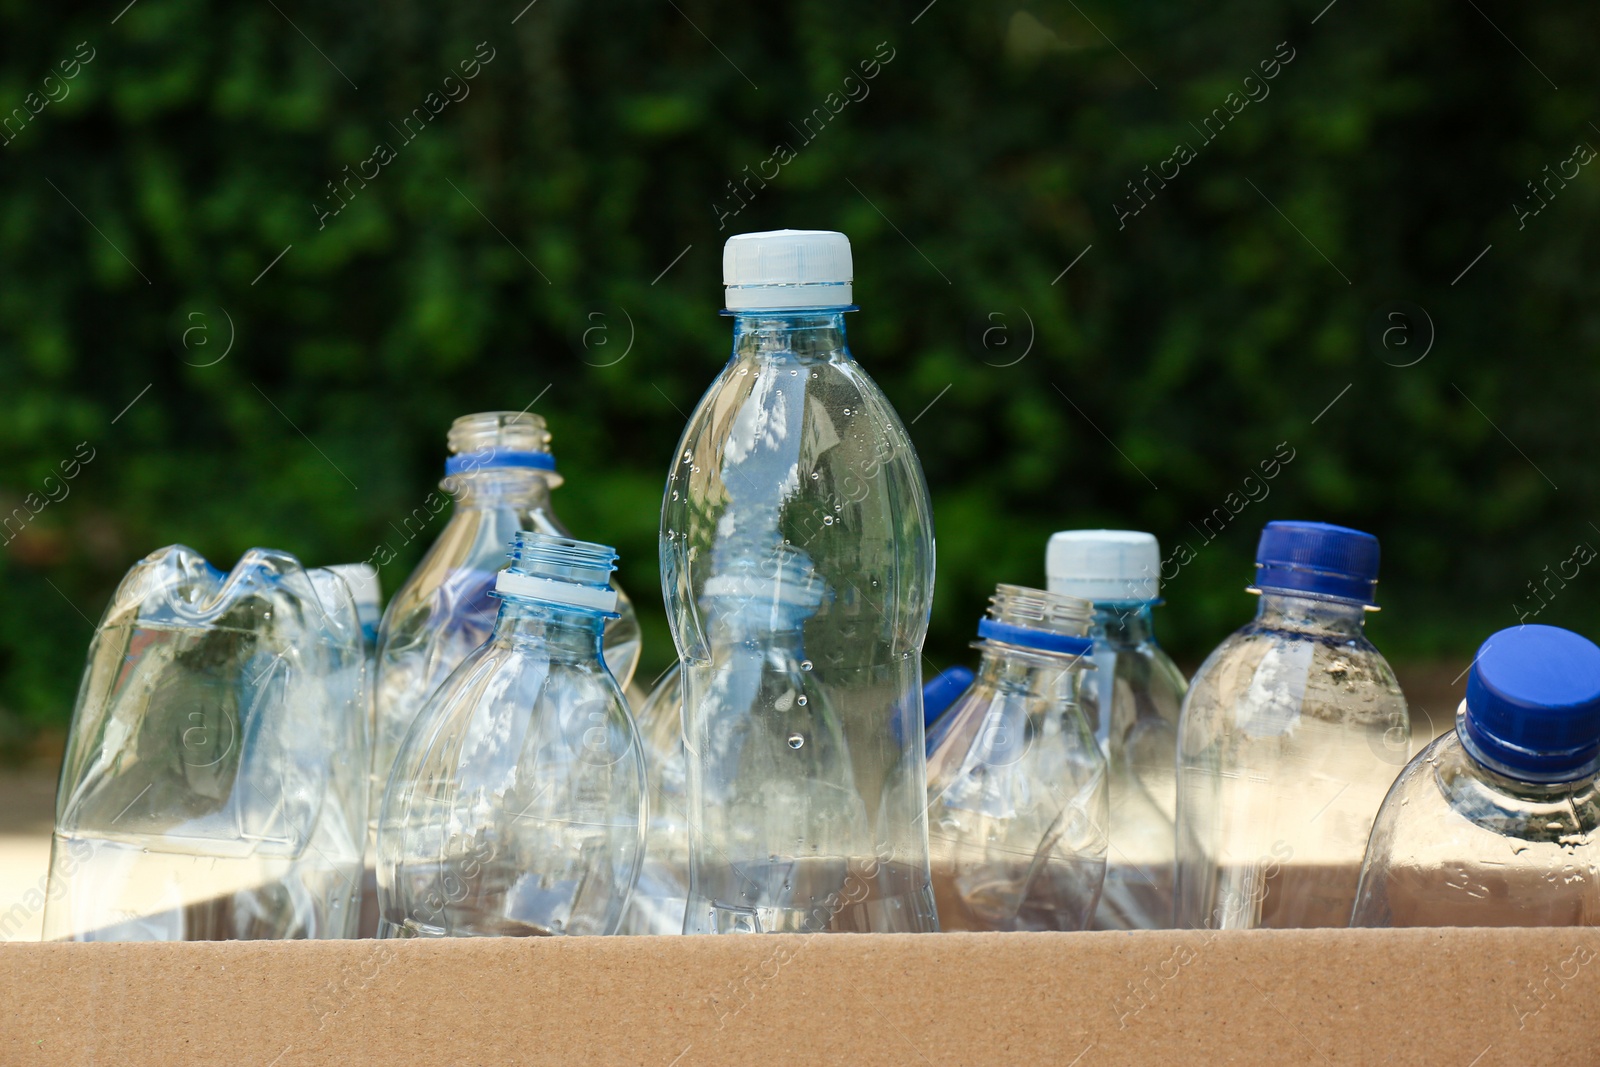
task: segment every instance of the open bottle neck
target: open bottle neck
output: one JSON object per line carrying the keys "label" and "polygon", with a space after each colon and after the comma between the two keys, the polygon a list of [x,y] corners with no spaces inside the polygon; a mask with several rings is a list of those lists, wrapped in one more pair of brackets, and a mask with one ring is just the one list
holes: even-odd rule
{"label": "open bottle neck", "polygon": [[1301,595],[1273,589],[1262,589],[1256,617],[1257,624],[1270,629],[1326,636],[1363,637],[1367,605],[1362,601]]}
{"label": "open bottle neck", "polygon": [[761,362],[792,361],[802,362],[847,361],[852,359],[847,344],[844,316],[849,307],[788,310],[742,310],[730,312],[734,319],[733,354],[735,358]]}

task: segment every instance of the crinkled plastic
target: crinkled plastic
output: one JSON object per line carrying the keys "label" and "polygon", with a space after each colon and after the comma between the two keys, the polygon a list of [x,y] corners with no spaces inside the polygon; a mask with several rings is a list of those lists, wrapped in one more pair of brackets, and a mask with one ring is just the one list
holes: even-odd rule
{"label": "crinkled plastic", "polygon": [[225,575],[187,546],[171,546],[147,556],[124,577],[95,633],[74,716],[60,782],[44,927],[47,940],[195,940],[348,937],[353,933],[365,834],[369,748],[363,646],[357,610],[346,582],[330,571],[307,570],[289,553],[253,548]]}

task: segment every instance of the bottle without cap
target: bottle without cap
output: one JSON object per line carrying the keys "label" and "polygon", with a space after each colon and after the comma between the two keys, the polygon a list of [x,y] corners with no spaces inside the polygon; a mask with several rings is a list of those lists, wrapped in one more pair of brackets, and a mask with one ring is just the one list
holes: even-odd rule
{"label": "bottle without cap", "polygon": [[1107,864],[1107,817],[1106,762],[1078,702],[1079,678],[1092,663],[1091,604],[1078,598],[1000,584],[978,629],[981,663],[975,680],[935,725],[928,739],[929,846],[941,929],[979,931],[1084,930],[1095,910]]}
{"label": "bottle without cap", "polygon": [[1109,843],[1106,878],[1091,929],[1150,929],[1171,926],[1175,870],[1176,744],[1179,715],[1186,688],[1185,678],[1155,639],[1152,608],[1159,603],[1160,548],[1154,535],[1136,531],[1080,530],[1059,532],[1050,539],[1045,566],[1051,591],[1092,601],[1095,670],[1084,673],[1080,702],[1108,763]]}
{"label": "bottle without cap", "polygon": [[604,624],[615,616],[616,594],[609,584],[617,554],[609,547],[527,531],[516,532],[509,567],[497,575],[494,595],[501,603],[490,639],[467,657],[419,712],[400,748],[381,808],[377,850],[379,937],[534,936],[616,933],[638,873],[647,814],[644,765],[635,726],[617,681],[601,656]]}
{"label": "bottle without cap", "polygon": [[[543,418],[530,413],[490,412],[459,417],[449,430],[449,455],[440,487],[456,499],[449,522],[390,603],[380,626],[372,778],[374,830],[377,808],[399,745],[423,703],[469,653],[487,640],[497,616],[497,604],[491,595],[497,572],[507,564],[506,551],[518,531],[535,531],[566,538],[571,535],[551,507],[551,490],[561,485]],[[617,616],[606,623],[606,662],[624,689],[633,675],[640,648],[638,624],[630,601],[618,590]],[[446,503],[433,493],[418,514],[401,521],[407,533],[419,532]]]}
{"label": "bottle without cap", "polygon": [[1480,649],[1469,670],[1466,696],[1457,712],[1456,727],[1433,741],[1398,777],[1378,814],[1368,847],[1351,925],[1367,927],[1432,926],[1600,926],[1600,647],[1572,632],[1544,625],[1527,625],[1495,633]]}
{"label": "bottle without cap", "polygon": [[1176,920],[1180,929],[1344,926],[1354,902],[1359,867],[1374,817],[1391,782],[1410,756],[1410,731],[1406,703],[1389,665],[1365,636],[1363,615],[1373,605],[1380,553],[1376,537],[1323,522],[1272,522],[1264,529],[1258,546],[1256,587],[1260,599],[1255,620],[1225,640],[1204,662],[1186,694],[1179,725],[1178,871]]}
{"label": "bottle without cap", "polygon": [[825,230],[736,235],[724,248],[724,272],[734,336],[732,357],[694,411],[673,459],[663,504],[660,551],[664,597],[682,665],[691,880],[684,932],[918,931],[936,929],[927,855],[920,664],[933,586],[934,542],[925,480],[904,426],[846,346],[844,316],[851,308],[851,257],[846,237]]}

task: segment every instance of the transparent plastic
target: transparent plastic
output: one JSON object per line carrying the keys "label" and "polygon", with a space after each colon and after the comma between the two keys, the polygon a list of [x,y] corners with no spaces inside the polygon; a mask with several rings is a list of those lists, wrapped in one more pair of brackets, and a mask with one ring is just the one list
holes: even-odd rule
{"label": "transparent plastic", "polygon": [[1080,690],[1082,706],[1108,763],[1109,839],[1105,882],[1091,929],[1164,929],[1172,924],[1175,853],[1177,728],[1186,686],[1184,677],[1155,639],[1151,615],[1152,602],[1096,603],[1091,633],[1095,641],[1095,670],[1084,674]]}
{"label": "transparent plastic", "polygon": [[[1107,765],[1079,703],[1079,681],[1090,661],[1082,654],[1046,650],[991,637],[974,643],[983,655],[975,681],[937,722],[929,738],[928,777],[930,850],[940,926],[945,930],[1082,930],[1094,913],[1106,871],[1108,810]],[[1091,605],[1079,599],[1001,584],[991,602],[990,617],[1004,624],[1079,637],[1088,631]]]}
{"label": "transparent plastic", "polygon": [[687,814],[687,771],[683,745],[682,722],[683,691],[681,666],[675,663],[661,678],[635,714],[645,757],[650,804],[646,846],[640,876],[619,932],[626,934],[682,935],[689,888],[689,834]]}
{"label": "transparent plastic", "polygon": [[[602,654],[604,623],[616,613],[521,593],[500,591],[501,606],[489,641],[468,656],[419,713],[401,748],[385,795],[378,837],[377,874],[381,937],[584,935],[616,933],[638,873],[647,816],[644,766],[633,719]],[[616,556],[608,547],[525,531],[517,532],[509,572],[587,590],[606,590]]]}
{"label": "transparent plastic", "polygon": [[[683,435],[666,485],[661,532],[662,587],[683,669],[692,875],[685,932],[918,931],[936,929],[927,854],[920,655],[933,587],[934,539],[926,486],[912,445],[892,407],[845,347],[844,307],[735,315],[733,356],[698,406]],[[706,611],[707,595],[738,609]]]}
{"label": "transparent plastic", "polygon": [[[507,548],[518,531],[535,531],[559,537],[572,536],[551,508],[550,492],[564,481],[554,470],[525,467],[501,467],[485,463],[446,477],[439,485],[455,498],[455,509],[444,530],[391,600],[380,627],[372,784],[373,820],[400,744],[422,704],[466,657],[488,638],[497,616],[497,604],[490,594],[498,571],[507,564]],[[493,412],[458,417],[448,435],[451,456],[472,456],[492,449],[524,453],[548,453],[550,437],[542,418],[531,413]],[[606,661],[624,689],[634,674],[640,648],[640,634],[632,602],[618,589],[617,617],[606,623]]]}
{"label": "transparent plastic", "polygon": [[1351,925],[1365,927],[1442,926],[1600,926],[1600,796],[1595,775],[1560,783],[1527,783],[1500,774],[1471,757],[1453,728],[1427,746],[1396,780],[1377,817],[1365,859]]}
{"label": "transparent plastic", "polygon": [[355,604],[344,581],[329,571],[306,571],[286,553],[253,548],[225,575],[191,549],[175,545],[147,556],[122,580],[96,631],[73,718],[60,781],[44,926],[46,940],[198,940],[350,937],[354,934],[366,821],[368,744],[363,651]]}
{"label": "transparent plastic", "polygon": [[1225,640],[1205,661],[1189,687],[1179,722],[1179,770],[1177,924],[1180,928],[1278,928],[1344,926],[1354,903],[1359,867],[1376,813],[1391,782],[1410,756],[1410,730],[1406,703],[1391,668],[1366,637],[1362,602],[1268,591],[1262,594],[1255,620]]}

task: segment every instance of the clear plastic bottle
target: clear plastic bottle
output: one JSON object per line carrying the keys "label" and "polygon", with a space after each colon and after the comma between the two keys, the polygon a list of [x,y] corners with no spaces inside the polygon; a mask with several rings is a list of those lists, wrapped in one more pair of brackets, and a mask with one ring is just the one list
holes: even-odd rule
{"label": "clear plastic bottle", "polygon": [[[926,485],[911,442],[884,395],[850,355],[843,318],[850,307],[850,246],[843,234],[821,231],[778,231],[732,237],[723,252],[728,308],[734,319],[733,356],[697,407],[679,444],[664,496],[661,537],[662,585],[683,670],[692,885],[684,931],[923,931],[937,928],[928,868],[920,655],[933,588],[934,542]],[[706,597],[744,603],[738,612],[707,613]]]}
{"label": "clear plastic bottle", "polygon": [[509,568],[497,574],[494,593],[502,603],[489,640],[468,656],[422,709],[405,738],[385,794],[378,839],[379,937],[402,937],[615,934],[638,874],[647,817],[644,765],[636,729],[617,681],[602,656],[603,625],[616,615],[617,594],[609,584],[617,554],[606,546],[526,531],[516,532]]}
{"label": "clear plastic bottle", "polygon": [[1178,720],[1186,686],[1184,677],[1154,638],[1152,609],[1159,601],[1160,548],[1154,535],[1138,531],[1083,530],[1055,533],[1048,544],[1046,566],[1050,591],[1093,601],[1096,670],[1085,675],[1081,692],[1082,706],[1109,765],[1109,849],[1105,883],[1091,929],[1163,929],[1172,923],[1175,868],[1176,758]]}
{"label": "clear plastic bottle", "polygon": [[930,847],[939,920],[943,930],[1082,930],[1093,916],[1107,867],[1107,765],[1079,703],[1079,678],[1092,663],[1091,604],[1078,598],[1001,584],[978,628],[981,663],[976,679],[935,726],[929,738],[928,777]]}
{"label": "clear plastic bottle", "polygon": [[1372,607],[1379,559],[1378,540],[1367,533],[1317,522],[1272,522],[1263,530],[1257,554],[1258,615],[1210,654],[1191,683],[1179,721],[1179,770],[1177,923],[1180,928],[1284,928],[1346,925],[1354,901],[1359,866],[1378,806],[1411,751],[1407,705],[1391,669],[1364,634],[1364,613]]}
{"label": "clear plastic bottle", "polygon": [[1600,917],[1600,647],[1575,633],[1550,626],[1527,625],[1497,632],[1479,650],[1469,671],[1466,697],[1458,709],[1455,728],[1434,740],[1398,777],[1378,813],[1362,870],[1351,926],[1597,926]]}
{"label": "clear plastic bottle", "polygon": [[306,570],[288,553],[252,548],[226,575],[185,546],[172,546],[146,556],[121,582],[96,631],[70,731],[60,782],[44,922],[46,940],[189,940],[339,938],[354,936],[366,824],[368,743],[365,668],[356,608],[346,583],[329,570]]}
{"label": "clear plastic bottle", "polygon": [[[463,659],[487,639],[498,615],[491,590],[516,532],[535,531],[559,537],[572,536],[551,508],[550,491],[563,483],[549,449],[550,436],[541,417],[530,413],[488,412],[456,418],[447,436],[450,454],[441,487],[455,497],[455,509],[444,530],[391,601],[380,625],[372,782],[374,833],[378,806],[399,746],[421,706]],[[640,650],[640,635],[632,604],[619,588],[616,617],[606,627],[606,663],[625,690],[632,677]]]}

